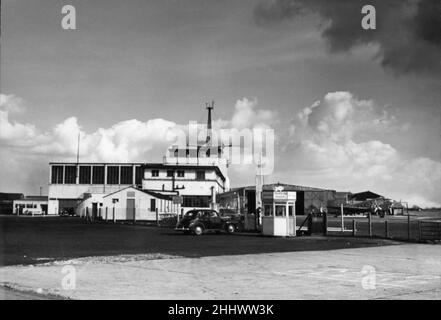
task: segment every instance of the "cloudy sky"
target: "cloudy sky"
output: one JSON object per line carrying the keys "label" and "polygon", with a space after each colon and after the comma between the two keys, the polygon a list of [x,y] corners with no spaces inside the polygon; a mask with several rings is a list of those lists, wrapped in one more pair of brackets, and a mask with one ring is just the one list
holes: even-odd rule
{"label": "cloudy sky", "polygon": [[[427,206],[441,206],[441,2],[433,0],[399,1],[368,1],[377,8],[377,29],[366,31],[361,28],[361,7],[366,3],[356,0],[271,0],[211,1],[207,0],[127,1],[69,1],[77,10],[77,30],[61,29],[61,9],[65,2],[57,0],[6,0],[2,2],[1,31],[0,191],[37,194],[40,185],[47,191],[49,161],[75,161],[77,133],[81,132],[81,159],[85,161],[161,161],[166,146],[173,141],[174,131],[191,121],[206,122],[205,101],[216,101],[214,116],[217,127],[250,128],[263,125],[274,129],[276,137],[274,173],[264,178],[266,182],[282,182],[356,192],[368,189],[396,199]],[[254,183],[253,169],[232,168],[230,173],[233,186]]]}

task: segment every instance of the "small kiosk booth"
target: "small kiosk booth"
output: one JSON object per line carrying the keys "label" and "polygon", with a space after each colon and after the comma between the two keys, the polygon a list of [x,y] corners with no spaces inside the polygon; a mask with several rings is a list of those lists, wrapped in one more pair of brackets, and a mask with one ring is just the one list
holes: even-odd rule
{"label": "small kiosk booth", "polygon": [[296,215],[295,213],[296,191],[284,191],[283,186],[278,186],[271,190],[266,190],[262,192],[263,211],[262,222],[262,231],[263,235],[276,236],[296,236]]}

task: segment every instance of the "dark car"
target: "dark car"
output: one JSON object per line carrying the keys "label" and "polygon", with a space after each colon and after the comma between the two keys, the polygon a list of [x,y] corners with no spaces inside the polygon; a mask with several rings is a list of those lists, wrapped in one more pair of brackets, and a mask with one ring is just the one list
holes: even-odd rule
{"label": "dark car", "polygon": [[186,233],[192,233],[196,235],[200,235],[205,232],[218,232],[225,231],[231,234],[235,232],[238,228],[238,221],[233,220],[229,217],[221,217],[217,211],[213,210],[198,210],[197,209],[188,211],[178,223],[175,229],[177,231],[183,231]]}

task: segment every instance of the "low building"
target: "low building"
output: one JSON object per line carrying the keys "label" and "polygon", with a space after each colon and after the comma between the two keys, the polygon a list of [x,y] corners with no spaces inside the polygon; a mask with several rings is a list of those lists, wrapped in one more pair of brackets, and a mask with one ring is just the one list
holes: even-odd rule
{"label": "low building", "polygon": [[59,214],[63,211],[68,210],[75,210],[78,205],[84,198],[85,194],[105,195],[125,188],[129,186],[142,186],[142,163],[56,163],[54,162],[49,164],[50,168],[48,192],[49,202],[48,214]]}
{"label": "low building", "polygon": [[156,215],[176,215],[180,210],[180,205],[173,203],[173,196],[159,193],[147,190],[142,190],[131,186],[103,196],[100,195],[86,194],[84,199],[79,204],[77,210],[79,216],[94,219],[101,219],[107,221],[135,220],[138,221],[152,221],[157,219]]}
{"label": "low building", "polygon": [[0,193],[0,214],[13,214],[14,208],[13,204],[14,200],[24,199],[24,195],[21,193]]}
{"label": "low building", "polygon": [[[286,192],[295,192],[295,215],[303,215],[315,212],[316,213],[320,212],[321,208],[325,209],[330,201],[335,201],[335,190],[331,190],[288,184],[277,183],[275,184],[265,184],[262,189],[262,192],[275,190],[275,188],[281,188]],[[233,188],[232,190],[218,195],[218,206],[220,212],[227,211],[225,212],[232,211],[244,215],[246,229],[255,229],[258,223],[255,215],[256,211],[256,190],[255,186],[247,186],[245,187]]]}
{"label": "low building", "polygon": [[25,198],[19,199],[13,201],[13,213],[17,215],[48,215],[48,196],[26,196]]}

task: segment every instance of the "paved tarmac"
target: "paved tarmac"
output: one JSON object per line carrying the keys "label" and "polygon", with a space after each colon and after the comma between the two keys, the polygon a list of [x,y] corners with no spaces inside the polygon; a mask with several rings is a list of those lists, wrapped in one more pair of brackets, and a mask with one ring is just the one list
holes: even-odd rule
{"label": "paved tarmac", "polygon": [[389,246],[318,251],[310,251],[219,256],[209,256],[198,258],[184,258],[173,256],[129,255],[125,256],[91,257],[30,266],[11,266],[1,268],[3,281],[12,287],[21,290],[39,290],[44,293],[63,296],[74,299],[211,299],[410,299],[441,299],[441,246],[425,244],[406,244],[398,246]]}
{"label": "paved tarmac", "polygon": [[323,237],[317,236],[312,237],[284,238],[264,237],[258,234],[242,235],[214,234],[208,234],[200,236],[186,235],[166,228],[126,225],[107,223],[89,223],[79,218],[71,217],[57,217],[39,218],[7,216],[0,216],[0,265],[35,264],[56,260],[68,259],[91,256],[108,256],[124,254],[152,254],[156,253],[190,257],[197,257],[223,255],[232,255],[279,252],[322,250],[333,250],[337,249],[389,245],[398,243],[391,241],[378,239],[356,238]]}

